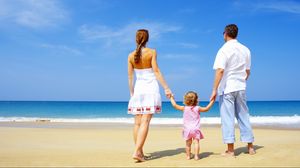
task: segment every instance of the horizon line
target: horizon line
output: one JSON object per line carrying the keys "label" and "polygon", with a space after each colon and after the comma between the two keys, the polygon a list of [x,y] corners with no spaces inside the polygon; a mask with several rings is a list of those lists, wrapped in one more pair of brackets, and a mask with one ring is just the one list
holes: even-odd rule
{"label": "horizon line", "polygon": [[[108,102],[106,103],[113,102],[127,102],[130,100],[0,100],[0,102]],[[280,100],[247,100],[247,102],[282,102],[287,101],[285,102],[290,101],[300,101],[300,100],[282,100],[278,99]],[[171,101],[167,100],[163,100],[165,101],[162,101],[162,103],[167,102],[169,103]],[[209,102],[209,100],[202,100],[204,101],[199,101],[202,102]],[[182,101],[176,101],[179,102],[184,102]],[[220,101],[215,101],[218,102]]]}

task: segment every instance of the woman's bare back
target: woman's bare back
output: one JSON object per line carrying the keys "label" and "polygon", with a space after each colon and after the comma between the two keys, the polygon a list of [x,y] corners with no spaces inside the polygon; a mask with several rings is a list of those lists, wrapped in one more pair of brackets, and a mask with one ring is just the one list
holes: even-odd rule
{"label": "woman's bare back", "polygon": [[153,49],[147,48],[143,48],[141,54],[140,61],[137,63],[135,63],[134,59],[135,51],[131,52],[129,56],[130,62],[133,66],[134,69],[145,69],[152,68],[152,63]]}

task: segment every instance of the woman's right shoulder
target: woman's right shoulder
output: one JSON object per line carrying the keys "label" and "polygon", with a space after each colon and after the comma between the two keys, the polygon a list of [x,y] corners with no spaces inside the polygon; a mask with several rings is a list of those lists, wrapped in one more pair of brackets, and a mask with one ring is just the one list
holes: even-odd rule
{"label": "woman's right shoulder", "polygon": [[129,53],[128,56],[128,60],[130,60],[134,59],[133,56],[134,58],[135,51],[133,51]]}
{"label": "woman's right shoulder", "polygon": [[151,52],[155,52],[156,54],[156,50],[153,48],[146,48]]}
{"label": "woman's right shoulder", "polygon": [[128,54],[128,57],[132,57],[135,53],[135,50],[131,52]]}

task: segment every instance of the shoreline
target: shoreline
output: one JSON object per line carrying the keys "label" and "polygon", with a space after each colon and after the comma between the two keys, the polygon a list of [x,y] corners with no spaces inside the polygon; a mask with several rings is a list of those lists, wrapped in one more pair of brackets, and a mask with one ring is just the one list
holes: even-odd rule
{"label": "shoreline", "polygon": [[[4,121],[0,122],[0,128],[3,127],[10,128],[8,127],[17,128],[68,128],[79,129],[83,128],[90,129],[97,129],[118,128],[131,128],[133,127],[133,123],[107,123],[91,122],[85,123],[87,122],[53,122],[49,120],[45,121],[44,120],[42,121],[27,121],[23,122],[19,121]],[[252,125],[253,129],[258,129],[279,130],[290,130],[299,131],[300,129],[300,128],[285,127],[281,126],[269,125]],[[151,124],[150,122],[151,127],[156,128],[181,128],[183,124]],[[220,124],[201,124],[201,128],[218,128],[222,129]],[[238,125],[236,123],[235,128],[238,129]]]}

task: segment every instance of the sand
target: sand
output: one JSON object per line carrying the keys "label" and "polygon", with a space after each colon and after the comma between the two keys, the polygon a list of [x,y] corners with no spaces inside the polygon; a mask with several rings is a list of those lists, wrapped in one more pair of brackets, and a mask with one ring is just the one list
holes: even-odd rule
{"label": "sand", "polygon": [[[131,158],[133,150],[132,130],[131,125],[121,124],[89,124],[75,123],[71,124],[63,123],[0,123],[0,166],[4,167],[17,166],[66,166],[129,167],[182,167],[195,166],[242,167],[300,167],[300,130],[284,130],[254,128],[256,155],[247,155],[246,143],[241,143],[238,137],[236,144],[236,157],[225,158],[219,155],[226,149],[221,139],[221,131],[219,127],[202,127],[205,138],[201,142],[200,157],[202,158],[198,161],[185,159],[184,141],[181,137],[181,130],[180,126],[151,126],[147,141],[144,149],[145,153],[152,156],[152,159],[142,163],[135,163]],[[236,132],[237,137],[239,136],[238,128]]]}

